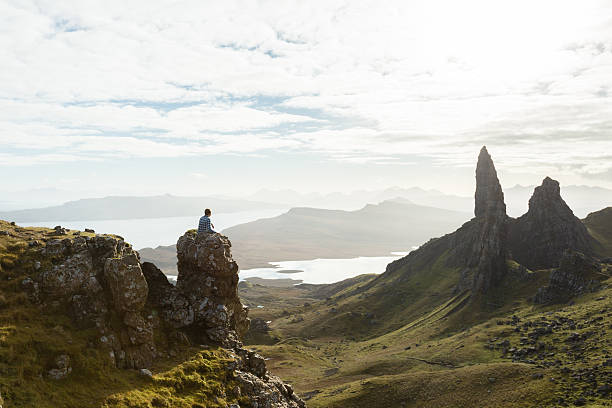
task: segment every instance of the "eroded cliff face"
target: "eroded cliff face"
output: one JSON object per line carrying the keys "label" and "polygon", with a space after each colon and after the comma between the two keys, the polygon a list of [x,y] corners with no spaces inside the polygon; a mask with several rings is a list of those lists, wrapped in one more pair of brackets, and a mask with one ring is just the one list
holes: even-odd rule
{"label": "eroded cliff face", "polygon": [[144,308],[148,294],[148,286],[141,269],[138,254],[119,237],[107,236],[77,237],[73,239],[51,240],[40,251],[47,262],[37,264],[41,272],[33,279],[26,279],[22,284],[33,298],[47,306],[52,310],[66,310],[79,328],[96,328],[99,334],[97,341],[99,347],[106,349],[111,362],[118,367],[136,368],[149,366],[157,353],[153,338],[153,328],[151,320]]}
{"label": "eroded cliff face", "polygon": [[583,223],[579,220],[561,197],[559,184],[556,180],[546,177],[540,186],[536,187],[529,203],[529,209],[527,213],[517,219],[512,221],[510,225],[510,248],[512,258],[529,269],[541,269],[557,267],[566,250],[571,249],[591,255],[594,242]]}
{"label": "eroded cliff face", "polygon": [[[220,234],[197,234],[191,230],[179,238],[177,245],[178,275],[177,286],[170,284],[165,275],[153,264],[145,263],[141,265],[138,254],[121,237],[101,235],[51,239],[34,251],[38,254],[31,277],[24,279],[21,285],[31,300],[47,312],[68,314],[79,329],[96,329],[97,335],[91,345],[104,351],[111,364],[121,368],[149,368],[156,358],[171,355],[177,347],[204,344],[223,346],[230,358],[227,368],[240,388],[238,395],[252,407],[290,408],[305,407],[304,402],[295,394],[290,386],[268,373],[263,356],[242,347],[240,337],[248,328],[247,310],[241,303],[237,293],[238,277],[238,266],[232,257],[230,239]],[[61,355],[66,367],[70,368],[70,355]],[[62,370],[62,377],[70,375],[70,369]]]}

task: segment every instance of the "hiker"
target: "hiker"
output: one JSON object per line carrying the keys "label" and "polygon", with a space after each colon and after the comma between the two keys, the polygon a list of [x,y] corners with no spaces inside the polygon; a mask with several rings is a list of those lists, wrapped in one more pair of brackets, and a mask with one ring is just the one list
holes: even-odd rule
{"label": "hiker", "polygon": [[217,232],[213,230],[214,226],[211,222],[210,218],[211,214],[211,210],[209,209],[205,209],[205,215],[200,218],[199,223],[198,230],[198,234],[203,233],[214,233]]}

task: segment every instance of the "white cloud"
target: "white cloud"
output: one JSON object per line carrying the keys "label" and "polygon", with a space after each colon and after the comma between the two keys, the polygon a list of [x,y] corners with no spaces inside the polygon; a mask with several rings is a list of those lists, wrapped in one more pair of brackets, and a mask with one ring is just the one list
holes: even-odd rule
{"label": "white cloud", "polygon": [[346,1],[230,2],[172,1],[141,2],[19,1],[0,0],[0,150],[3,165],[27,163],[100,159],[107,157],[174,157],[214,154],[256,154],[265,150],[311,151],[342,162],[392,163],[406,155],[421,156],[445,165],[462,166],[473,161],[473,148],[485,143],[503,145],[505,158],[499,165],[534,170],[552,166],[564,171],[605,172],[611,168],[605,152],[610,150],[612,71],[612,6],[606,1],[565,2],[551,1],[426,1],[404,2]]}

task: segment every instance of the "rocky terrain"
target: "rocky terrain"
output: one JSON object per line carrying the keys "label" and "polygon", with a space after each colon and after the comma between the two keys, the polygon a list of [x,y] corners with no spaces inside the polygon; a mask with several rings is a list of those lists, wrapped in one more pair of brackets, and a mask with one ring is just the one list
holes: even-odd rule
{"label": "rocky terrain", "polygon": [[248,328],[247,310],[237,296],[238,266],[232,257],[230,240],[219,234],[198,235],[189,231],[178,240],[179,278],[175,288],[153,264],[141,264],[138,253],[120,237],[68,230],[58,227],[53,230],[24,228],[2,221],[0,225],[0,389],[6,407],[44,406],[217,407],[305,407],[290,386],[268,372],[263,356],[242,347],[240,337]]}
{"label": "rocky terrain", "polygon": [[484,147],[479,154],[476,172],[475,216],[454,232],[429,241],[405,257],[390,263],[383,274],[365,276],[333,285],[299,285],[293,288],[274,289],[246,283],[239,289],[243,301],[264,306],[253,311],[253,316],[266,323],[246,334],[250,344],[270,357],[271,369],[294,383],[298,391],[315,407],[359,407],[382,406],[415,407],[457,407],[488,406],[503,407],[612,406],[610,394],[611,367],[612,253],[609,248],[612,237],[612,218],[607,210],[592,214],[581,222],[562,199],[559,183],[547,177],[533,193],[527,213],[517,219],[507,216],[503,193],[490,155]]}

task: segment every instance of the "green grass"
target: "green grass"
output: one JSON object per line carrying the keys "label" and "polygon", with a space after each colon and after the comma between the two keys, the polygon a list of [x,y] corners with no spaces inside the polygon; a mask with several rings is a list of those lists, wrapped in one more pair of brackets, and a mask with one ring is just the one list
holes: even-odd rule
{"label": "green grass", "polygon": [[599,246],[598,251],[602,256],[612,257],[612,207],[608,207],[599,211],[591,213],[582,221],[586,225],[589,232],[598,242]]}
{"label": "green grass", "polygon": [[[548,357],[534,364],[510,360],[500,349],[489,349],[490,340],[503,336],[514,344],[527,334],[514,332],[499,321],[507,321],[514,315],[529,321],[541,320],[557,314],[584,320],[598,312],[604,324],[610,325],[610,313],[602,314],[602,310],[612,310],[612,281],[604,282],[604,290],[577,298],[574,306],[535,306],[529,300],[539,288],[548,284],[550,270],[522,270],[516,262],[508,261],[509,272],[500,285],[486,296],[475,296],[469,292],[452,293],[460,275],[458,270],[448,267],[444,254],[407,270],[376,278],[375,284],[366,281],[328,293],[328,297],[317,301],[317,287],[304,294],[297,289],[283,288],[283,298],[309,297],[314,300],[307,308],[296,302],[293,307],[284,300],[280,309],[273,295],[277,289],[267,288],[267,297],[257,298],[264,308],[257,312],[266,315],[278,340],[277,344],[260,344],[254,347],[270,358],[267,364],[273,373],[292,383],[298,392],[308,397],[308,407],[467,407],[478,406],[497,407],[558,406],[559,398],[571,403],[583,393],[587,384],[568,379],[569,374],[560,372],[561,366],[543,365]],[[611,348],[609,330],[602,335],[590,337],[586,362],[572,362],[577,367],[598,367]],[[590,407],[610,406],[609,401],[596,395],[586,399]],[[561,345],[569,334],[563,330],[550,336],[549,342]],[[559,346],[556,352],[567,366],[573,357]],[[610,380],[610,368],[598,373],[598,385]],[[370,325],[364,315],[369,312],[384,322]],[[250,298],[253,288],[244,288],[240,296]],[[579,331],[589,331],[586,326]]]}
{"label": "green grass", "polygon": [[[104,351],[94,346],[99,335],[95,329],[81,330],[74,326],[61,307],[44,307],[30,302],[21,285],[22,280],[37,273],[33,265],[37,261],[45,266],[51,260],[43,258],[27,244],[33,239],[44,245],[46,239],[53,239],[52,230],[41,228],[23,229],[0,220],[0,230],[10,231],[10,236],[0,235],[0,349],[0,391],[7,407],[143,407],[224,407],[241,399],[234,392],[236,385],[226,367],[231,358],[224,349],[214,348],[204,350],[192,347],[179,348],[177,356],[157,359],[151,369],[154,374],[153,380],[139,375],[137,370],[116,369]],[[52,380],[45,374],[53,365],[55,357],[61,354],[70,355],[72,372],[63,380]],[[62,239],[76,236],[72,230],[69,235],[58,237]]]}
{"label": "green grass", "polygon": [[[612,309],[612,288],[578,298],[575,305],[538,307],[524,305],[453,333],[447,331],[446,326],[453,323],[451,317],[439,312],[462,300],[456,299],[429,314],[424,318],[381,336],[362,341],[351,341],[341,337],[316,338],[307,340],[293,337],[288,342],[256,347],[269,358],[268,365],[271,371],[294,384],[296,390],[304,395],[314,391],[319,391],[308,403],[310,407],[361,407],[384,406],[429,407],[466,407],[479,406],[496,407],[557,406],[559,397],[570,403],[580,397],[587,386],[593,389],[591,382],[572,380],[571,375],[562,371],[565,366],[575,369],[601,367],[612,347],[608,311]],[[526,333],[513,332],[514,327],[497,323],[509,320],[514,314],[524,322],[535,322],[561,317],[571,318],[585,326],[574,330],[580,334],[594,330],[601,334],[587,338],[583,361],[564,349],[566,339],[573,331],[564,329],[541,338],[543,342],[555,345],[555,356],[542,358],[533,364],[514,362],[499,349],[491,349],[487,347],[493,339],[508,340],[514,347]],[[608,400],[595,395],[587,400],[588,407],[610,406]],[[612,368],[600,370],[596,381],[599,386],[612,378]],[[599,326],[588,326],[584,322],[597,319]],[[547,366],[545,361],[562,361],[558,366]]]}
{"label": "green grass", "polygon": [[[359,339],[380,335],[400,327],[421,317],[445,302],[453,296],[453,290],[459,279],[459,270],[446,265],[446,252],[429,263],[414,267],[413,272],[399,271],[391,276],[381,275],[375,279],[356,283],[330,296],[316,308],[303,308],[296,314],[282,318],[292,335],[303,337],[314,337],[337,336]],[[291,330],[291,321],[304,319],[304,324],[293,325],[300,330]]]}

